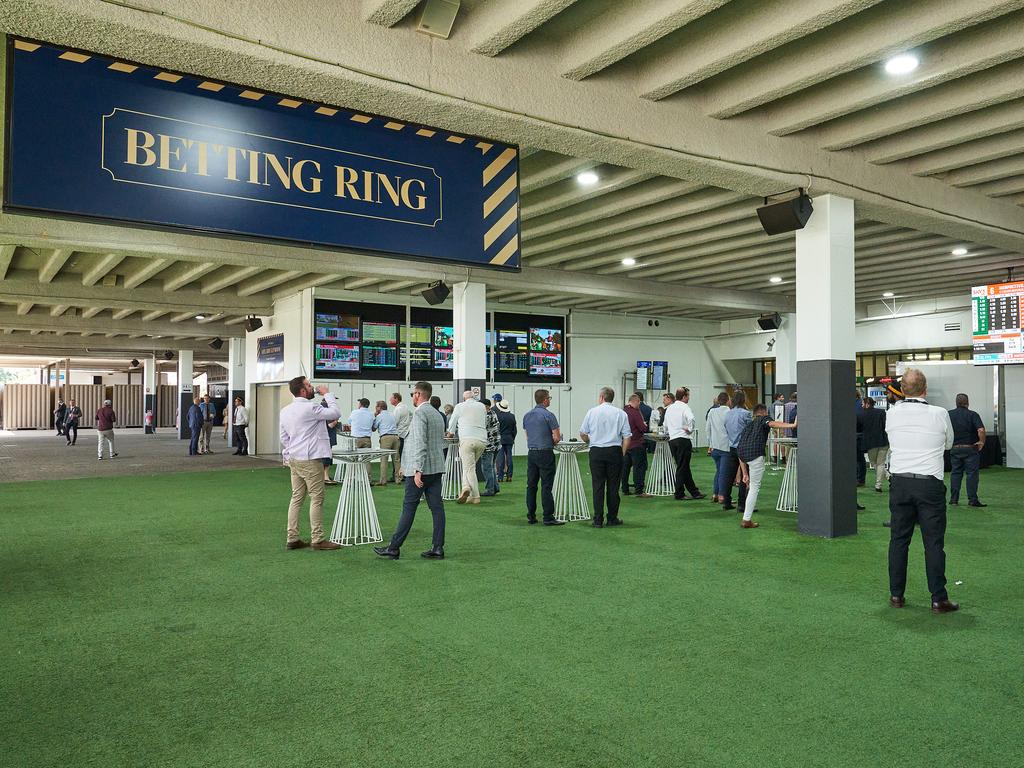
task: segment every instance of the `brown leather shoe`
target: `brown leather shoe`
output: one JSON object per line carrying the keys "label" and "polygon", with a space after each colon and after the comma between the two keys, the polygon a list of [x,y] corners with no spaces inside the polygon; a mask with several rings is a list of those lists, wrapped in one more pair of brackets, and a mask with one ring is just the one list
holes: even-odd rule
{"label": "brown leather shoe", "polygon": [[905,605],[905,601],[904,597],[900,596],[890,596],[890,605],[895,608],[903,608]]}
{"label": "brown leather shoe", "polygon": [[740,528],[755,528],[759,527],[759,524],[751,520],[742,520],[740,524]]}
{"label": "brown leather shoe", "polygon": [[463,489],[460,495],[457,499],[457,504],[465,504],[469,500],[470,494],[470,489]]}
{"label": "brown leather shoe", "polygon": [[314,550],[336,550],[341,548],[341,545],[327,540],[325,540],[318,542],[314,543],[311,545]]}
{"label": "brown leather shoe", "polygon": [[286,549],[292,550],[304,548],[309,546],[309,543],[305,541],[300,539],[301,540],[291,541],[286,543]]}
{"label": "brown leather shoe", "polygon": [[942,601],[933,601],[931,609],[933,613],[940,614],[952,612],[959,610],[959,603],[952,602],[947,599]]}

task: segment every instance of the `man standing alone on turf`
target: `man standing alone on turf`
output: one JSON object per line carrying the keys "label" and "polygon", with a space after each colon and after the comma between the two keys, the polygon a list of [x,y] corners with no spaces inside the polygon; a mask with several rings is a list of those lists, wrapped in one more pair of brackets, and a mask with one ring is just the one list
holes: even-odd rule
{"label": "man standing alone on turf", "polygon": [[902,379],[903,399],[887,412],[886,429],[890,445],[890,493],[891,533],[889,551],[890,605],[902,609],[907,576],[908,552],[915,525],[920,526],[924,547],[926,572],[934,613],[945,613],[958,610],[959,606],[949,600],[946,588],[944,541],[947,520],[944,475],[944,451],[953,445],[953,428],[947,410],[926,403],[927,383],[925,375],[919,369],[908,369]]}
{"label": "man standing alone on turf", "polygon": [[967,394],[961,393],[956,396],[956,408],[948,411],[954,432],[954,441],[950,453],[951,464],[950,491],[950,504],[958,506],[962,477],[966,471],[966,484],[969,507],[986,507],[978,498],[980,455],[986,440],[986,432],[979,414],[969,409],[969,400]]}
{"label": "man standing alone on turf", "polygon": [[592,492],[595,511],[592,526],[600,528],[604,526],[604,507],[607,500],[608,518],[606,523],[610,526],[616,526],[622,523],[618,516],[620,502],[619,485],[622,474],[623,462],[630,440],[630,429],[626,413],[612,405],[615,391],[610,387],[601,387],[598,404],[587,412],[580,429],[580,437],[590,445],[589,464],[592,477]]}
{"label": "man standing alone on turf", "polygon": [[97,411],[95,416],[98,441],[98,456],[99,460],[103,460],[103,450],[105,443],[108,449],[109,459],[118,455],[115,449],[114,440],[114,425],[116,422],[116,416],[112,406],[111,400],[108,399],[103,401],[103,406]]}
{"label": "man standing alone on turf", "polygon": [[202,430],[203,418],[199,395],[193,396],[193,404],[189,409],[186,416],[188,426],[190,431],[189,454],[191,456],[199,455],[199,442]]}
{"label": "man standing alone on turf", "polygon": [[288,514],[286,549],[299,549],[310,545],[299,537],[299,514],[306,496],[310,497],[311,547],[318,550],[332,550],[341,548],[338,544],[325,540],[322,527],[322,510],[324,494],[324,460],[332,456],[326,423],[339,420],[340,416],[335,397],[325,385],[320,385],[317,391],[324,400],[314,399],[314,390],[307,377],[299,376],[289,381],[289,389],[294,397],[294,401],[280,412],[280,437],[283,461],[290,470],[292,491]]}
{"label": "man standing alone on turf", "polygon": [[538,483],[540,484],[544,526],[564,525],[563,521],[556,520],[554,516],[554,502],[552,491],[555,472],[554,445],[561,441],[560,427],[556,417],[548,409],[551,403],[550,392],[545,389],[539,389],[534,392],[536,406],[523,416],[523,427],[527,437],[528,454],[526,500],[528,524],[536,524],[537,498]]}
{"label": "man standing alone on turf", "polygon": [[425,496],[433,518],[432,548],[420,554],[424,559],[444,559],[445,525],[445,515],[442,498],[442,476],[444,469],[443,451],[445,430],[443,415],[430,404],[432,385],[428,382],[421,381],[416,383],[412,396],[415,409],[412,416],[409,432],[402,455],[402,472],[405,478],[405,493],[401,518],[388,546],[373,548],[377,555],[387,559],[399,559],[400,549],[411,529],[420,499]]}
{"label": "man standing alone on turf", "polygon": [[669,446],[677,467],[674,499],[679,500],[686,499],[685,491],[689,491],[693,499],[701,499],[706,497],[697,487],[693,478],[690,466],[692,451],[692,435],[695,424],[695,417],[688,403],[690,395],[689,389],[684,386],[676,390],[674,402],[666,409],[664,423],[669,435]]}

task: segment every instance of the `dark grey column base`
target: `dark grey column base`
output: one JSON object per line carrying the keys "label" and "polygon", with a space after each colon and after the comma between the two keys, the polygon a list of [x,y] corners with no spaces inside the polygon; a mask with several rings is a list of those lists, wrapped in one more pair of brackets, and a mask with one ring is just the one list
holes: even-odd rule
{"label": "dark grey column base", "polygon": [[453,381],[453,404],[456,405],[463,401],[463,392],[479,386],[482,398],[486,397],[485,390],[486,380],[482,378],[478,379],[457,379]]}
{"label": "dark grey column base", "polygon": [[801,533],[829,538],[857,534],[855,387],[855,363],[847,360],[798,361],[799,401],[798,419],[799,455],[798,488],[798,528]]}
{"label": "dark grey column base", "polygon": [[144,434],[155,434],[155,426],[157,419],[156,396],[152,393],[148,393],[144,395],[144,405],[143,420],[145,426],[145,416],[146,412],[151,411],[153,414],[153,421],[154,427],[144,426]]}

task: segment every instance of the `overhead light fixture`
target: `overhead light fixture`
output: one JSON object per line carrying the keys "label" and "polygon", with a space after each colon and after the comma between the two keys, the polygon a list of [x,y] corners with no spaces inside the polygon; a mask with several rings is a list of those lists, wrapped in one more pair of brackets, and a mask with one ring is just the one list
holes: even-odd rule
{"label": "overhead light fixture", "polygon": [[197,314],[195,317],[196,320],[203,320],[207,317],[203,314]]}
{"label": "overhead light fixture", "polygon": [[636,259],[629,257],[622,259],[621,263],[625,266],[630,267],[636,265]]}
{"label": "overhead light fixture", "polygon": [[772,276],[769,278],[769,282],[773,284],[777,284],[782,282],[782,277],[778,276]]}
{"label": "overhead light fixture", "polygon": [[599,177],[594,171],[585,171],[578,174],[576,178],[578,183],[585,186],[589,186],[595,184],[599,181]]}
{"label": "overhead light fixture", "polygon": [[247,332],[253,332],[263,327],[263,322],[255,315],[247,315],[244,324],[244,326]]}
{"label": "overhead light fixture", "polygon": [[968,250],[963,247],[958,247],[951,251],[952,255],[957,256],[964,256],[968,254]]}
{"label": "overhead light fixture", "polygon": [[220,337],[216,337],[209,342],[209,347],[215,350],[220,350],[223,346],[224,342]]}
{"label": "overhead light fixture", "polygon": [[[756,210],[764,231],[769,235],[774,235],[803,229],[813,212],[812,199],[804,193],[803,188],[763,198],[766,204]],[[795,196],[778,202],[768,203],[772,197],[779,197],[794,191],[799,193]]]}
{"label": "overhead light fixture", "polygon": [[886,61],[884,66],[887,73],[894,75],[900,75],[907,74],[915,70],[919,64],[919,60],[914,54],[899,54]]}
{"label": "overhead light fixture", "polygon": [[893,298],[895,295],[895,293],[891,291],[887,291],[882,294],[883,298]]}

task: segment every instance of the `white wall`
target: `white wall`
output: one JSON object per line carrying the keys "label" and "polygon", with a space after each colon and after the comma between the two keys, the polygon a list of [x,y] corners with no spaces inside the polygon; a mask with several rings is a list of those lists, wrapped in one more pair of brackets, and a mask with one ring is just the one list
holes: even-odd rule
{"label": "white wall", "polygon": [[1024,365],[1008,365],[1003,367],[1005,402],[1005,436],[1006,466],[1016,468],[1024,468]]}

